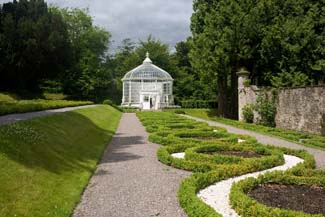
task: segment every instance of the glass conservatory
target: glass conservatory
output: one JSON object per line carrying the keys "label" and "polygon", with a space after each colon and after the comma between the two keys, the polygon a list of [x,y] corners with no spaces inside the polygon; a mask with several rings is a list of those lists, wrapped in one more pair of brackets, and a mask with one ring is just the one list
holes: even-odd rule
{"label": "glass conservatory", "polygon": [[173,105],[173,97],[172,93],[173,83],[173,79],[169,73],[153,64],[149,57],[149,55],[147,52],[147,56],[142,65],[139,66],[125,74],[122,80],[123,84],[123,90],[122,107],[136,107],[145,110],[156,110]]}

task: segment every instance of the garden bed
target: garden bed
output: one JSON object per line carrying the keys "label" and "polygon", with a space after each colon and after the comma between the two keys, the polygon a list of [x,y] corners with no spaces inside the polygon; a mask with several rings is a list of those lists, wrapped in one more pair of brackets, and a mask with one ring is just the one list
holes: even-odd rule
{"label": "garden bed", "polygon": [[218,154],[219,155],[227,155],[240,157],[247,158],[261,158],[263,155],[252,152],[244,151],[219,151],[215,152],[199,152],[203,154],[214,155]]}
{"label": "garden bed", "polygon": [[[145,126],[153,130],[149,137],[152,142],[165,145],[159,149],[157,154],[159,161],[167,165],[177,168],[192,171],[193,175],[182,181],[178,192],[180,204],[190,217],[206,216],[217,217],[223,216],[222,212],[217,211],[198,197],[200,191],[218,182],[234,179],[238,176],[248,177],[249,174],[275,167],[279,168],[290,169],[283,173],[282,181],[290,177],[310,176],[310,179],[324,179],[325,171],[314,171],[315,163],[313,157],[304,151],[291,150],[258,143],[255,138],[248,136],[230,134],[225,129],[212,127],[205,125],[199,125],[189,120],[171,113],[138,113],[139,118],[144,121]],[[286,210],[286,208],[273,208],[262,204],[247,195],[247,189],[250,190],[269,182],[261,182],[256,185],[249,183],[241,192],[236,186],[230,190],[231,203],[236,211],[233,211],[236,217],[236,212],[244,217],[262,217],[298,216],[300,217],[319,216],[293,210]],[[325,181],[314,181],[313,185],[320,186],[324,186]],[[284,153],[288,162],[285,166],[281,166],[284,162]],[[309,182],[298,182],[298,186]],[[194,127],[192,129],[185,128],[186,125]],[[170,125],[179,126],[171,129]],[[279,186],[287,183],[278,182]],[[230,204],[227,200],[225,204]],[[277,173],[272,171],[270,174]]]}
{"label": "garden bed", "polygon": [[315,214],[320,214],[325,215],[325,187],[314,185],[294,185],[272,184],[264,184],[248,192],[248,195],[256,200],[261,203],[271,207],[275,207],[283,209],[289,209],[298,211],[302,211],[306,213]]}

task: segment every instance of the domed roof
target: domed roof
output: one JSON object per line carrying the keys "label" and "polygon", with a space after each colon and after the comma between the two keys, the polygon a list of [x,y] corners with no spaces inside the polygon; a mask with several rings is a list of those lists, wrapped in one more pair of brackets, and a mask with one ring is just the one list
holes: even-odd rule
{"label": "domed roof", "polygon": [[143,64],[126,73],[122,80],[122,81],[137,80],[157,80],[172,81],[173,79],[170,75],[169,73],[164,70],[153,64],[149,57],[149,53],[147,51],[147,55],[146,58],[143,62]]}

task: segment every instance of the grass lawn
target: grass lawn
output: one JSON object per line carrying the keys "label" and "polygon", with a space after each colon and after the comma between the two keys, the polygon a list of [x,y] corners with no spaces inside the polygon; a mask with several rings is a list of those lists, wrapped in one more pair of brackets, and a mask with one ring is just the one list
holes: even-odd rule
{"label": "grass lawn", "polygon": [[260,125],[253,124],[241,122],[234,120],[223,118],[218,117],[212,110],[208,109],[182,109],[185,113],[185,114],[200,118],[207,120],[211,120],[236,127],[260,133],[262,134],[280,138],[285,140],[306,146],[311,147],[322,150],[325,150],[325,137],[301,132],[276,128],[268,127]]}
{"label": "grass lawn", "polygon": [[85,105],[92,104],[92,102],[88,101],[73,101],[60,99],[64,96],[63,95],[55,94],[47,94],[45,99],[22,100],[17,97],[16,95],[5,93],[0,93],[0,115],[3,115],[13,113],[21,113],[33,111],[37,111],[49,109],[60,108],[65,107]]}
{"label": "grass lawn", "polygon": [[15,216],[20,217],[57,217],[70,216],[73,209],[80,199],[81,194],[96,166],[107,145],[110,141],[116,129],[122,113],[109,106],[99,106],[97,107],[77,110],[70,112],[43,117],[0,127],[0,216],[3,217]]}

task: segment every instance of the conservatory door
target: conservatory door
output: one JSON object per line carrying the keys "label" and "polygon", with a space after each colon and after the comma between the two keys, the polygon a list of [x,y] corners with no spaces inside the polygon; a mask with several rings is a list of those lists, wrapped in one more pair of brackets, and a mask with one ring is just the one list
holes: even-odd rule
{"label": "conservatory door", "polygon": [[147,110],[158,109],[158,107],[159,97],[157,97],[157,93],[153,92],[148,93],[148,92],[144,93],[141,93],[140,100],[141,98],[142,108],[143,110]]}
{"label": "conservatory door", "polygon": [[151,109],[150,106],[150,100],[151,102],[150,97],[149,95],[143,95],[143,103],[142,103],[144,111],[145,110],[150,110]]}

